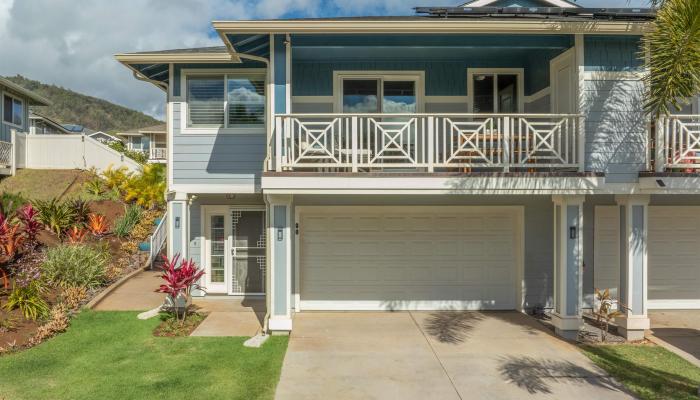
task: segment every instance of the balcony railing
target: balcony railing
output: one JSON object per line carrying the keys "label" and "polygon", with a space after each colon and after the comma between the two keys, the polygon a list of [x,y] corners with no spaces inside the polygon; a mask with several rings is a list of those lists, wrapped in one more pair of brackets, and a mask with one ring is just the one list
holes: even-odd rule
{"label": "balcony railing", "polygon": [[584,156],[583,117],[570,114],[288,114],[274,116],[274,135],[271,145],[273,163],[268,167],[275,171],[350,172],[399,171],[447,172],[508,171],[571,171],[582,172]]}
{"label": "balcony railing", "polygon": [[150,148],[149,155],[149,159],[154,160],[166,160],[167,156],[167,149],[165,148]]}
{"label": "balcony railing", "polygon": [[672,116],[660,118],[657,122],[656,137],[656,147],[655,168],[656,172],[674,171],[677,172],[697,172],[700,168],[700,115],[672,115]]}

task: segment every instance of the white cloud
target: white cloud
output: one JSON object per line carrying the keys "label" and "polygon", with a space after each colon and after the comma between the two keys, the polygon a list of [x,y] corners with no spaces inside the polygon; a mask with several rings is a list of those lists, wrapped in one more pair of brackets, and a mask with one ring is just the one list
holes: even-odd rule
{"label": "white cloud", "polygon": [[[135,80],[129,71],[114,60],[114,53],[214,45],[222,44],[217,36],[212,34],[211,21],[217,19],[277,18],[281,16],[310,17],[347,15],[410,14],[413,3],[409,4],[402,0],[110,0],[0,0],[0,75],[22,75],[99,97],[161,117],[164,109],[164,94],[153,85]],[[581,5],[597,5],[604,1],[610,6],[625,7],[626,0],[580,0]],[[418,0],[415,4],[430,5],[460,2],[440,0]],[[632,0],[631,6],[644,0]]]}

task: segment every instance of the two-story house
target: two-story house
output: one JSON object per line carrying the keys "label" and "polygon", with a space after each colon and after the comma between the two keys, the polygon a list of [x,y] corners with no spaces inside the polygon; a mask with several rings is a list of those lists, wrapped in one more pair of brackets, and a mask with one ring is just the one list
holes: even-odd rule
{"label": "two-story house", "polygon": [[528,310],[540,308],[550,311],[557,333],[571,337],[580,326],[582,310],[592,307],[594,288],[610,288],[628,308],[617,321],[626,336],[638,339],[649,326],[648,308],[700,308],[700,179],[697,173],[700,144],[697,103],[684,115],[652,122],[643,110],[644,66],[640,38],[654,15],[650,10],[580,8],[564,0],[478,0],[458,7],[418,8],[415,16],[330,18],[212,22],[224,45],[217,47],[182,49],[116,55],[139,79],[149,81],[167,92],[169,253],[194,259],[206,269],[206,295],[266,296],[269,331],[291,331],[293,313],[311,310]]}
{"label": "two-story house", "polygon": [[29,105],[46,106],[50,105],[49,101],[41,96],[18,85],[7,79],[0,77],[0,114],[2,117],[0,120],[0,141],[9,142],[11,139],[11,131],[22,132],[29,132],[31,124],[30,122],[31,118],[29,110]]}

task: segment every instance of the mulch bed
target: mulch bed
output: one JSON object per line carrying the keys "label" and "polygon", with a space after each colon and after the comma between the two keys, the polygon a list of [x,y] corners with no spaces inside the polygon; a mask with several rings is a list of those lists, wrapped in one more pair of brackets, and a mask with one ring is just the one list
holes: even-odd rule
{"label": "mulch bed", "polygon": [[182,325],[169,313],[162,313],[161,318],[162,322],[156,327],[153,333],[155,337],[182,337],[189,336],[201,323],[206,318],[207,314],[201,313],[193,313],[189,314]]}

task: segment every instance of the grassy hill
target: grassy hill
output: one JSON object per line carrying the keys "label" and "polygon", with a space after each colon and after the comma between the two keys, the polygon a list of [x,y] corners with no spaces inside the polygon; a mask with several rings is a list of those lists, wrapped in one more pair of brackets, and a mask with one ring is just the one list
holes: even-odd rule
{"label": "grassy hill", "polygon": [[48,99],[52,102],[52,106],[46,107],[39,107],[35,110],[41,114],[65,124],[69,123],[82,125],[89,129],[109,132],[126,130],[155,125],[161,122],[141,112],[117,105],[105,100],[79,93],[59,86],[46,84],[19,75],[6,78],[11,81]]}

